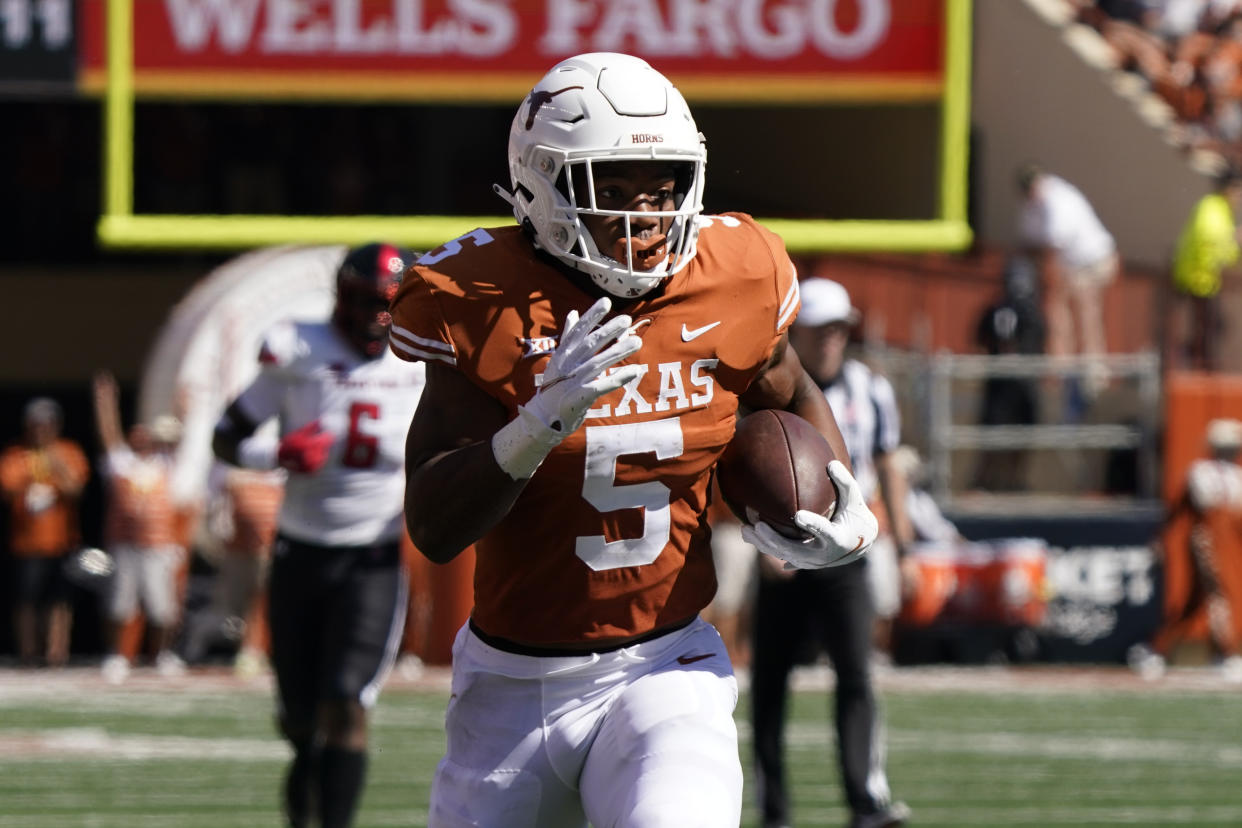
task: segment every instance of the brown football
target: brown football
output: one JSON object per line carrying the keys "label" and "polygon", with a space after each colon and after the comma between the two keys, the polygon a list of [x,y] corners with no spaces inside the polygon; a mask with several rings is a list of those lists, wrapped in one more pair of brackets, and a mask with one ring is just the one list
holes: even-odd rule
{"label": "brown football", "polygon": [[824,437],[805,419],[784,410],[762,409],[739,419],[734,435],[717,464],[717,475],[720,491],[726,503],[740,520],[752,524],[756,516],[786,536],[793,538],[804,537],[792,519],[797,510],[806,509],[831,517],[836,506],[837,491],[825,468],[836,456]]}

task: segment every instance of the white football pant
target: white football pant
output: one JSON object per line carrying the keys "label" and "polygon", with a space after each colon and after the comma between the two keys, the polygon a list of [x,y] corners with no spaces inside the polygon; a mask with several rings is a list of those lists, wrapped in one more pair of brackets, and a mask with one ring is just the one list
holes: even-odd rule
{"label": "white football pant", "polygon": [[585,828],[588,819],[593,828],[726,828],[740,824],[742,779],[733,713],[737,700],[737,686],[725,648],[714,628],[698,618],[687,627],[650,641],[606,653],[557,658],[524,656],[496,650],[463,626],[454,643],[452,692],[446,717],[447,753],[437,768],[431,795],[430,828]]}

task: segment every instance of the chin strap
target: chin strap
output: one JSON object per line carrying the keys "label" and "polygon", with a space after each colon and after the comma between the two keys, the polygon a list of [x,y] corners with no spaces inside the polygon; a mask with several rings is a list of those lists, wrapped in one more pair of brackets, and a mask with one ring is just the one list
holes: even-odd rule
{"label": "chin strap", "polygon": [[515,193],[505,188],[498,183],[494,183],[492,186],[494,192],[505,201],[513,208],[517,208],[517,201]]}
{"label": "chin strap", "polygon": [[519,185],[519,190],[511,191],[499,184],[495,183],[492,186],[494,192],[509,205],[515,217],[534,245],[539,249],[543,249],[538,239],[538,235],[529,216],[518,213],[520,209],[518,198],[519,191],[526,199],[527,203],[533,202],[533,195],[526,188]]}

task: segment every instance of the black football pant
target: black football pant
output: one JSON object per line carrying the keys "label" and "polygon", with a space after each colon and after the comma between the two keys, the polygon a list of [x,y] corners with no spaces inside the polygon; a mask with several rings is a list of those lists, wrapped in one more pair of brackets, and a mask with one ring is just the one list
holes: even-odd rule
{"label": "black football pant", "polygon": [[366,780],[366,753],[321,743],[316,730],[316,714],[321,702],[359,703],[364,710],[373,705],[396,656],[403,631],[408,592],[397,541],[357,547],[323,547],[279,536],[274,546],[269,588],[269,620],[272,642],[272,663],[277,683],[279,715],[285,734],[296,748],[285,786],[285,813],[292,828],[314,824],[326,827],[350,826]]}
{"label": "black football pant", "polygon": [[877,713],[870,677],[873,611],[867,579],[867,560],[824,570],[801,570],[788,579],[761,578],[756,604],[751,679],[752,727],[760,805],[764,826],[790,823],[790,810],[784,766],[784,734],[790,673],[795,665],[812,660],[821,646],[831,660],[836,675],[835,712],[839,764],[846,801],[853,813],[872,813],[887,804],[887,781],[883,778],[882,745],[876,743]]}
{"label": "black football pant", "polygon": [[396,657],[403,631],[408,589],[397,542],[360,547],[323,547],[279,536],[274,546],[269,586],[269,623],[271,630],[272,665],[277,681],[281,716],[300,731],[312,726],[320,699],[353,699],[371,708]]}

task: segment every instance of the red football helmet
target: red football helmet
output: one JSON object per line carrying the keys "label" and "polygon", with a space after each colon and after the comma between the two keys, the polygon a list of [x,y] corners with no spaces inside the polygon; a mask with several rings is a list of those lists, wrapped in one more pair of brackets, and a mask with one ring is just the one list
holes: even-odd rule
{"label": "red football helmet", "polygon": [[404,273],[417,257],[413,251],[387,243],[372,243],[349,250],[337,272],[337,295],[332,320],[356,349],[369,358],[375,358],[383,353],[391,320],[388,307],[397,291]]}

